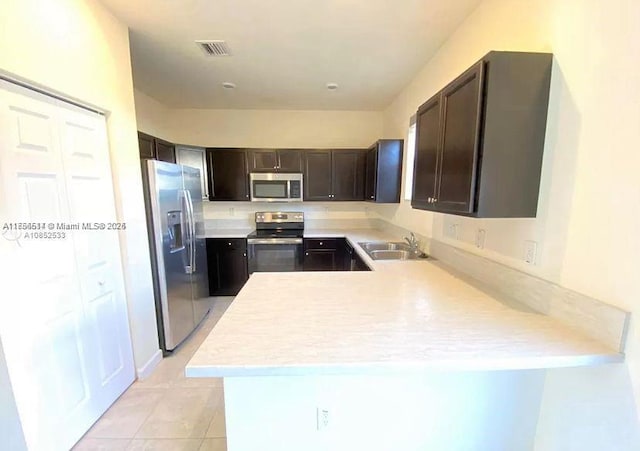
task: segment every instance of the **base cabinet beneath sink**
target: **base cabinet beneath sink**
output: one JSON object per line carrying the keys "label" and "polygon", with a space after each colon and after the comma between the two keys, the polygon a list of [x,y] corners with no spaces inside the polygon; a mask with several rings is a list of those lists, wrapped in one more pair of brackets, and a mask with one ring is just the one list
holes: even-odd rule
{"label": "base cabinet beneath sink", "polygon": [[369,267],[359,255],[354,251],[354,253],[352,259],[353,262],[350,269],[353,271],[372,271]]}
{"label": "base cabinet beneath sink", "polygon": [[370,269],[345,238],[305,238],[304,243],[305,250],[304,255],[304,271],[369,271]]}

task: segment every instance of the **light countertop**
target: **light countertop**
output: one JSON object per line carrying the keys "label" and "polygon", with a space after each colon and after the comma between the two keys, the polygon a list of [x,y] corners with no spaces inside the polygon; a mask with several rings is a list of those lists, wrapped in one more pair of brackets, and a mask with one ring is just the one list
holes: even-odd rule
{"label": "light countertop", "polygon": [[623,361],[621,354],[547,316],[510,307],[460,279],[432,260],[410,261],[372,261],[356,243],[363,241],[401,241],[402,237],[368,229],[364,230],[305,230],[306,237],[346,237],[373,271],[369,272],[328,272],[254,273],[221,319],[186,366],[186,375],[192,377],[217,377],[279,375],[374,374],[428,370],[493,370],[546,368],[589,365]]}
{"label": "light countertop", "polygon": [[204,234],[206,238],[245,238],[255,229],[251,228],[229,228],[227,229],[206,229]]}

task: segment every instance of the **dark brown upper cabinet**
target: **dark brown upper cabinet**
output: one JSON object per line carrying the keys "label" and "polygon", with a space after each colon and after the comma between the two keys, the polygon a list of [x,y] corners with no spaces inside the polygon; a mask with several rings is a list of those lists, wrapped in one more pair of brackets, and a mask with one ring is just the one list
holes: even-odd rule
{"label": "dark brown upper cabinet", "polygon": [[358,149],[346,149],[344,150],[314,150],[304,152],[304,200],[315,201],[320,200],[351,201],[364,200],[364,185],[365,151]]}
{"label": "dark brown upper cabinet", "polygon": [[303,183],[304,191],[304,200],[314,201],[323,200],[331,200],[332,190],[332,163],[331,150],[309,150],[304,153],[304,179]]}
{"label": "dark brown upper cabinet", "polygon": [[139,131],[138,132],[138,138],[140,157],[142,159],[156,159],[155,138],[152,136]]}
{"label": "dark brown upper cabinet", "polygon": [[422,105],[418,110],[412,207],[440,212],[487,218],[536,216],[546,124],[552,61],[552,54],[517,52],[491,52]]}
{"label": "dark brown upper cabinet", "polygon": [[356,150],[332,150],[332,200],[341,201],[353,201],[364,200],[364,179],[366,151],[360,149]]}
{"label": "dark brown upper cabinet", "polygon": [[174,163],[176,162],[175,146],[174,144],[144,133],[142,132],[138,132],[138,138],[140,157],[142,159],[154,159]]}
{"label": "dark brown upper cabinet", "polygon": [[414,175],[411,206],[415,208],[426,209],[432,209],[437,187],[438,163],[440,149],[441,109],[441,95],[439,93],[422,105],[417,113],[416,124],[416,143],[414,165]]}
{"label": "dark brown upper cabinet", "polygon": [[475,177],[478,158],[479,138],[479,124],[481,101],[481,86],[484,67],[484,63],[478,63],[447,86],[441,93],[442,109],[442,122],[440,148],[440,157],[437,177],[439,181],[435,198],[439,209],[445,211],[467,213],[473,212],[474,206]]}
{"label": "dark brown upper cabinet", "polygon": [[302,172],[302,159],[300,150],[296,149],[253,149],[248,151],[249,163],[249,168],[250,172],[280,172],[284,173],[289,172]]}
{"label": "dark brown upper cabinet", "polygon": [[156,138],[155,142],[156,152],[156,159],[162,161],[170,162],[171,163],[176,163],[175,145],[169,142]]}
{"label": "dark brown upper cabinet", "polygon": [[290,172],[297,173],[302,172],[302,155],[301,150],[295,149],[280,149],[277,151],[278,159],[278,172]]}
{"label": "dark brown upper cabinet", "polygon": [[212,201],[249,201],[248,170],[247,151],[242,149],[207,148],[207,163],[209,174],[209,199]]}
{"label": "dark brown upper cabinet", "polygon": [[278,164],[277,151],[270,149],[256,149],[248,151],[249,165],[249,172],[275,172],[277,168]]}
{"label": "dark brown upper cabinet", "polygon": [[403,140],[379,140],[367,151],[366,158],[365,187],[365,200],[372,202],[385,203],[400,203],[401,178],[402,172]]}

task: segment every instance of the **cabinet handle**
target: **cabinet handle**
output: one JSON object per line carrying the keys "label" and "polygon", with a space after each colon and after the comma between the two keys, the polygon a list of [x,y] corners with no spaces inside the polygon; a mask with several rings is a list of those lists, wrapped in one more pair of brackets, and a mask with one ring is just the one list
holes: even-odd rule
{"label": "cabinet handle", "polygon": [[307,252],[304,254],[307,256],[310,254]]}
{"label": "cabinet handle", "polygon": [[246,257],[247,255],[246,251],[245,253],[244,251],[243,256]]}
{"label": "cabinet handle", "polygon": [[233,244],[230,242],[228,242],[228,245],[230,246]]}
{"label": "cabinet handle", "polygon": [[323,242],[319,242],[319,245],[322,246],[323,244]]}
{"label": "cabinet handle", "polygon": [[370,196],[371,199],[375,199],[374,198],[373,194],[372,196]]}

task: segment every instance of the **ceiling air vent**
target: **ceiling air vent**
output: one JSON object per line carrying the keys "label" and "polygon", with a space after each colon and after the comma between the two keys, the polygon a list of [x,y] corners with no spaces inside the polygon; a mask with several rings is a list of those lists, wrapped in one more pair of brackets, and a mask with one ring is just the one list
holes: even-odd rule
{"label": "ceiling air vent", "polygon": [[219,57],[224,56],[230,56],[230,51],[228,46],[226,42],[222,40],[200,40],[195,42],[202,50],[207,56]]}

